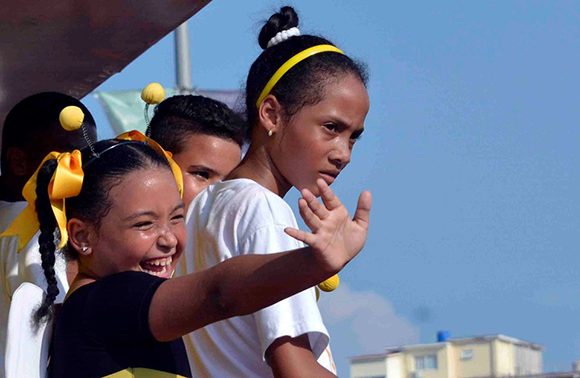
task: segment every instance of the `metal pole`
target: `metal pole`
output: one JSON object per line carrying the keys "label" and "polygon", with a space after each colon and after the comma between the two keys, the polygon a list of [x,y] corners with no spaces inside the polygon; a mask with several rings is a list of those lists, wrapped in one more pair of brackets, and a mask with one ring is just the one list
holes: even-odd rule
{"label": "metal pole", "polygon": [[177,88],[180,93],[185,93],[192,92],[193,88],[192,86],[190,54],[189,46],[187,20],[174,31],[175,39],[175,48],[176,80]]}

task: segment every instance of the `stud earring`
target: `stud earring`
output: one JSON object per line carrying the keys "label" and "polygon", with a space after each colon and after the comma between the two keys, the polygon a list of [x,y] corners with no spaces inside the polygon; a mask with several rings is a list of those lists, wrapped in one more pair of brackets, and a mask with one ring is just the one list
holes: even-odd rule
{"label": "stud earring", "polygon": [[268,137],[271,137],[274,133],[275,132],[271,129],[269,130],[268,131]]}
{"label": "stud earring", "polygon": [[86,253],[88,251],[88,247],[87,246],[83,246],[82,248],[81,246],[81,251],[82,253]]}

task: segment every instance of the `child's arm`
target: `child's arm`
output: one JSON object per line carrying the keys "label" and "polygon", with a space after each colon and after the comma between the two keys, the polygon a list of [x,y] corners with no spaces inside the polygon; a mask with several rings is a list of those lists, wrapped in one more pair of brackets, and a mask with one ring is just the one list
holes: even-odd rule
{"label": "child's arm", "polygon": [[266,352],[266,360],[272,370],[274,377],[278,378],[311,377],[336,377],[334,374],[319,364],[312,351],[308,335],[304,334],[293,338],[287,336],[276,339],[270,346]]}
{"label": "child's arm", "polygon": [[354,218],[350,219],[347,211],[325,182],[320,180],[319,184],[324,205],[319,203],[309,191],[303,191],[299,206],[305,223],[312,229],[312,233],[291,229],[286,230],[288,234],[310,246],[287,252],[263,255],[246,255],[232,258],[204,271],[168,280],[159,287],[152,300],[149,312],[149,323],[152,334],[160,341],[172,340],[210,323],[234,316],[249,314],[315,285],[341,270],[363,248],[367,233],[371,204],[371,194],[365,191],[360,196]]}

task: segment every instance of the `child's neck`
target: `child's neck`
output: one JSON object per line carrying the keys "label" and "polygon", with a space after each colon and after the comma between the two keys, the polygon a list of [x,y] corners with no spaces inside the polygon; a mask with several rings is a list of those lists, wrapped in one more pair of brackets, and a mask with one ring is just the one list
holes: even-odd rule
{"label": "child's neck", "polygon": [[285,196],[292,186],[286,180],[279,171],[269,155],[263,147],[254,149],[250,145],[250,149],[242,161],[225,179],[247,178],[254,181],[281,197]]}

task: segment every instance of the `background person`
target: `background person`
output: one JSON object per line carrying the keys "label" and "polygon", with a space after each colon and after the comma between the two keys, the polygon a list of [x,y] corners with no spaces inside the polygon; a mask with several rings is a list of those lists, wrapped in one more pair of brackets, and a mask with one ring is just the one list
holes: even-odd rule
{"label": "background person", "polygon": [[246,123],[241,117],[222,102],[207,97],[196,95],[178,95],[167,98],[155,107],[155,113],[149,125],[152,139],[158,142],[164,149],[173,153],[173,158],[182,170],[184,185],[183,201],[187,207],[193,198],[207,186],[220,180],[239,164],[246,131]]}
{"label": "background person", "polygon": [[[44,92],[29,96],[18,103],[10,110],[4,122],[2,133],[0,191],[0,232],[4,232],[26,205],[22,193],[24,185],[37,168],[45,155],[52,151],[63,151],[84,147],[86,143],[81,130],[67,131],[62,128],[59,121],[59,114],[64,107],[74,105],[82,109],[85,115],[85,124],[87,137],[96,140],[96,128],[94,119],[86,107],[76,98],[58,92]],[[8,315],[14,291],[24,282],[30,282],[42,288],[46,287],[36,235],[24,246],[17,236],[0,236],[0,372],[4,373],[4,357],[6,353],[6,339]],[[68,287],[65,262],[61,253],[55,255],[57,269],[56,280],[61,294],[54,299],[57,303],[61,302]],[[74,276],[76,269],[72,265],[70,276]]]}

